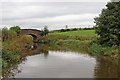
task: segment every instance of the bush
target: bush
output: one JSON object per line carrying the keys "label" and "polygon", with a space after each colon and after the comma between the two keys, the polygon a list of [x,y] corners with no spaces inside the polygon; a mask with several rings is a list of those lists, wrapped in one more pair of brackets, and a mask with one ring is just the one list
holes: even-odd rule
{"label": "bush", "polygon": [[8,65],[8,64],[3,58],[2,60],[2,67],[7,67]]}
{"label": "bush", "polygon": [[21,32],[21,30],[19,26],[13,26],[15,27],[11,27],[10,30],[14,31],[18,34],[16,35],[19,36]]}
{"label": "bush", "polygon": [[65,32],[65,30],[63,29],[61,29],[60,32]]}
{"label": "bush", "polygon": [[45,26],[43,31],[41,32],[41,36],[46,36],[49,32],[48,28],[46,27],[48,26]]}
{"label": "bush", "polygon": [[93,53],[97,54],[95,53],[105,55],[113,56],[118,53],[118,46],[117,45],[115,46],[110,47],[107,45],[103,45],[97,44],[97,41],[94,41],[89,44],[89,48],[88,48],[90,53]]}
{"label": "bush", "polygon": [[20,61],[21,57],[21,52],[22,54],[25,50],[26,48],[27,50],[30,45],[33,45],[32,37],[24,35],[25,36],[19,36],[13,40],[8,40],[2,43],[3,44],[2,47],[3,47],[2,50],[2,56],[3,60],[4,60],[2,64],[4,68],[7,64],[8,65],[12,62],[16,63]]}
{"label": "bush", "polygon": [[72,31],[77,31],[77,28],[73,28]]}
{"label": "bush", "polygon": [[12,40],[16,38],[17,37],[17,33],[14,31],[6,29],[8,28],[3,28],[2,31],[2,40],[3,42],[8,40]]}

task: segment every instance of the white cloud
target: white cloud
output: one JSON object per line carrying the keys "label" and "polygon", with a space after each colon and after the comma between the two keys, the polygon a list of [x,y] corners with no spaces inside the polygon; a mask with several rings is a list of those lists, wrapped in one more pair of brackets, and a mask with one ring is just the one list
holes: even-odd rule
{"label": "white cloud", "polygon": [[[22,26],[22,28],[35,28],[39,29],[44,27],[44,25],[48,25],[49,28],[52,29],[64,28],[65,25],[69,25],[70,26],[69,28],[74,26],[75,27],[80,27],[80,25],[84,25],[86,26],[90,25],[94,25],[94,20],[92,19],[96,16],[98,16],[101,11],[105,6],[106,3],[105,2],[99,3],[100,2],[95,3],[89,2],[91,3],[79,2],[74,2],[68,3],[70,2],[66,2],[58,3],[60,2],[52,3],[47,3],[27,2],[23,1],[25,2],[3,2],[5,4],[2,4],[2,11],[1,11],[3,15],[1,16],[3,17],[2,20],[4,22],[2,22],[4,26],[6,25],[8,27],[18,25]],[[16,0],[16,1],[20,1],[18,0]],[[13,0],[11,1],[15,1]]]}
{"label": "white cloud", "polygon": [[107,2],[111,0],[109,0],[2,0],[2,2]]}
{"label": "white cloud", "polygon": [[99,14],[78,14],[76,15],[72,14],[74,15],[69,15],[57,16],[53,17],[41,18],[35,18],[20,20],[15,21],[17,20],[14,21],[13,19],[13,22],[26,22],[39,23],[61,23],[71,22],[75,21],[73,22],[78,21],[80,22],[81,21],[89,20],[88,21],[93,19],[94,17],[98,15]]}

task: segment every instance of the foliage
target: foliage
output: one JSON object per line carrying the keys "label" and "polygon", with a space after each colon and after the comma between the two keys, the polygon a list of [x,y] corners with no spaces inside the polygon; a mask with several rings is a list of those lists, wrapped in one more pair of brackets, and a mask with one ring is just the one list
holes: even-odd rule
{"label": "foliage", "polygon": [[90,43],[88,47],[89,47],[88,50],[90,53],[94,54],[95,53],[96,54],[97,53],[101,55],[108,56],[112,56],[110,57],[117,58],[118,56],[118,46],[115,46],[115,45],[111,47],[107,46],[100,45],[93,41],[93,42]]}
{"label": "foliage", "polygon": [[79,31],[74,31],[62,32],[55,32],[50,34],[53,34],[58,35],[56,34],[60,35],[64,35],[77,36],[96,36],[95,31],[96,30],[77,30]]}
{"label": "foliage", "polygon": [[8,63],[6,61],[2,59],[2,67],[7,67]]}
{"label": "foliage", "polygon": [[41,32],[41,36],[46,36],[49,32],[48,28],[46,27],[48,26],[45,26],[43,31]]}
{"label": "foliage", "polygon": [[93,28],[76,28],[64,29],[57,30],[51,31],[49,32],[62,32],[73,31],[86,30],[94,30],[94,26]]}
{"label": "foliage", "polygon": [[21,56],[24,51],[28,49],[31,45],[33,45],[32,37],[30,36],[25,36],[27,35],[21,36],[17,36],[17,33],[16,32],[12,30],[8,30],[7,28],[3,28],[2,31],[3,32],[2,35],[2,41],[3,39],[2,46],[2,67],[6,67],[7,66],[12,62],[17,63],[15,62],[19,62],[22,56]]}
{"label": "foliage", "polygon": [[66,33],[64,32],[61,33],[62,34],[55,33],[50,33],[46,36],[41,37],[38,42],[43,43],[50,43],[51,41],[58,40],[78,40],[82,41],[87,40],[91,40],[89,41],[96,39],[98,37],[94,36],[84,36],[76,35],[72,35],[72,33],[71,31],[71,35],[63,35],[62,33]]}
{"label": "foliage", "polygon": [[80,49],[86,51],[87,51],[87,46],[89,42],[92,42],[90,41],[96,39],[96,36],[87,36],[73,35],[72,34],[73,33],[74,34],[74,31],[69,31],[69,33],[72,33],[70,34],[68,35],[66,35],[66,32],[58,32],[62,34],[58,34],[57,32],[53,33],[50,33],[46,36],[41,37],[39,40],[40,43],[44,43],[56,46],[60,47],[61,45],[61,47],[72,48],[72,49],[75,48],[79,49],[80,51]]}
{"label": "foliage", "polygon": [[18,36],[20,35],[21,31],[20,27],[18,26],[13,26],[15,27],[11,27],[10,30],[12,30],[16,32]]}
{"label": "foliage", "polygon": [[11,40],[17,37],[17,33],[15,31],[9,30],[5,27],[2,29],[2,41]]}
{"label": "foliage", "polygon": [[[114,45],[115,46],[110,47],[105,45],[99,45],[97,41],[96,42],[97,36],[91,36],[93,35],[92,33],[90,37],[90,32],[88,31],[94,31],[94,35],[95,33],[95,31],[93,30],[82,30],[80,31],[84,31],[80,33],[82,34],[80,34],[77,30],[77,32],[75,31],[61,32],[57,32],[49,33],[47,36],[41,37],[42,38],[38,41],[41,43],[45,43],[51,45],[53,45],[57,48],[61,47],[65,47],[69,49],[73,49],[76,48],[80,50],[83,50],[85,52],[89,52],[93,54],[94,53],[98,55],[98,54],[102,55],[106,55],[112,57],[116,57],[114,58],[119,57],[115,54],[118,53],[118,49],[117,49],[118,47]],[[85,33],[89,33],[89,36],[85,36]],[[73,33],[76,32],[76,34]],[[67,34],[68,33],[70,34]]]}
{"label": "foliage", "polygon": [[72,31],[77,31],[77,28],[73,28]]}
{"label": "foliage", "polygon": [[118,2],[109,2],[106,6],[107,8],[102,10],[101,16],[100,14],[99,17],[95,18],[96,28],[96,33],[101,36],[99,38],[98,40],[99,44],[104,45],[102,44],[110,46],[116,45],[120,46],[120,1]]}
{"label": "foliage", "polygon": [[32,38],[33,41],[33,36],[31,35],[26,35],[24,36]]}

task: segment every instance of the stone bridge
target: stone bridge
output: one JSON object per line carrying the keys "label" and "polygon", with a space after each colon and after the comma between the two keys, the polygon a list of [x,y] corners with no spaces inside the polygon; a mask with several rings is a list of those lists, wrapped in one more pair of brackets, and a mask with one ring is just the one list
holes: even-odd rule
{"label": "stone bridge", "polygon": [[21,29],[21,35],[29,35],[33,36],[33,41],[36,42],[37,42],[37,41],[41,36],[41,31],[36,29]]}

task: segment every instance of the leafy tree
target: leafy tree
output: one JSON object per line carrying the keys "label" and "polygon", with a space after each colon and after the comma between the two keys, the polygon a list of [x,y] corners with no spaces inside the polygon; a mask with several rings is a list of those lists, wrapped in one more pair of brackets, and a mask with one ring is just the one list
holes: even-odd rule
{"label": "leafy tree", "polygon": [[49,27],[45,26],[43,31],[41,32],[41,36],[45,36],[44,35],[46,36],[49,32],[48,28]]}
{"label": "leafy tree", "polygon": [[15,27],[11,27],[10,30],[12,30],[16,32],[18,36],[20,35],[21,31],[20,27],[18,26],[13,26]]}
{"label": "leafy tree", "polygon": [[107,8],[102,10],[102,13],[98,16],[100,17],[95,18],[96,28],[96,33],[100,36],[98,40],[98,43],[102,45],[106,45],[110,46],[117,45],[118,47],[119,55],[120,53],[120,1],[118,2],[109,2],[106,6]]}
{"label": "leafy tree", "polygon": [[12,30],[8,30],[8,28],[4,27],[2,30],[2,41],[11,40],[15,38],[16,38],[17,34],[16,32]]}
{"label": "leafy tree", "polygon": [[2,30],[2,39],[3,41],[7,40],[8,36],[8,28],[6,27],[5,26]]}
{"label": "leafy tree", "polygon": [[102,46],[103,44],[106,45],[110,46],[115,45],[120,46],[120,1],[118,2],[109,2],[106,6],[107,8],[102,10],[102,13],[98,16],[100,17],[96,17],[95,19],[96,27],[95,25],[96,29],[96,33],[100,36],[98,40],[98,41]]}
{"label": "leafy tree", "polygon": [[73,28],[72,31],[77,31],[77,28]]}
{"label": "leafy tree", "polygon": [[60,32],[65,32],[65,30],[63,29],[61,29]]}

